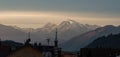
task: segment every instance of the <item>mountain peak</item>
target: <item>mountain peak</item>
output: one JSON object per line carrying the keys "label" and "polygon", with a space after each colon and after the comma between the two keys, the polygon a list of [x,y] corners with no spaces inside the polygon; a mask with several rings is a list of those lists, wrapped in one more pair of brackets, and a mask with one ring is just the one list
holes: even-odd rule
{"label": "mountain peak", "polygon": [[60,23],[60,25],[67,25],[67,26],[75,24],[79,24],[79,23],[73,20],[69,19],[67,20],[66,20]]}
{"label": "mountain peak", "polygon": [[67,20],[70,24],[75,23],[77,22],[75,21],[70,19]]}
{"label": "mountain peak", "polygon": [[78,23],[80,23],[76,21],[71,19],[67,19],[69,20],[65,20],[71,24]]}

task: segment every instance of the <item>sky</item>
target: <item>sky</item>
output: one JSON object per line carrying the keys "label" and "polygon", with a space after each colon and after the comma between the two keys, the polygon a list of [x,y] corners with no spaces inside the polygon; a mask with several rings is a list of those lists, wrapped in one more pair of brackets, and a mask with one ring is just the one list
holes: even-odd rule
{"label": "sky", "polygon": [[84,24],[101,25],[101,26],[108,25],[120,25],[120,0],[0,0],[0,22],[1,24],[12,25],[16,25],[23,28],[36,28],[41,27],[47,23],[49,22],[57,24],[65,20],[70,19],[75,20],[79,22]]}

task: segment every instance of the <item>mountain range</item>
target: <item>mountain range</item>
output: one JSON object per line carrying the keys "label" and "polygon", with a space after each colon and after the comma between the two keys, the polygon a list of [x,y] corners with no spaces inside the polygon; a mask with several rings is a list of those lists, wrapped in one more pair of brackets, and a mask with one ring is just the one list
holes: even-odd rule
{"label": "mountain range", "polygon": [[[11,40],[17,42],[21,42],[23,43],[28,37],[28,32],[30,32],[30,37],[32,40],[32,42],[41,42],[43,44],[47,44],[46,38],[47,40],[49,37],[51,46],[54,43],[56,28],[58,29],[58,34],[59,46],[63,49],[61,50],[68,51],[77,51],[81,49],[79,48],[83,48],[87,46],[95,40],[99,38],[100,37],[104,36],[108,36],[110,34],[116,34],[120,33],[120,26],[117,26],[109,25],[101,27],[96,25],[82,24],[76,21],[72,20],[66,20],[68,21],[64,21],[59,24],[48,23],[43,26],[43,27],[35,29],[31,28],[21,28],[16,26],[12,27],[14,26],[9,26],[1,24],[0,25],[0,38],[3,40]],[[6,42],[10,42],[12,41],[8,41]],[[12,43],[14,43],[13,41]]]}
{"label": "mountain range", "polygon": [[81,49],[79,48],[83,48],[92,42],[96,39],[100,37],[109,35],[110,34],[116,34],[120,33],[120,26],[107,25],[107,26],[97,28],[97,29],[87,32],[72,38],[72,39],[69,40],[65,42],[60,45],[63,49],[63,50],[68,51],[77,51]]}
{"label": "mountain range", "polygon": [[58,24],[48,23],[42,27],[40,28],[35,29],[31,28],[22,28],[10,26],[5,25],[1,24],[0,25],[0,37],[4,40],[11,40],[19,42],[24,42],[28,37],[28,32],[30,31],[31,38],[33,41],[31,42],[43,42],[41,43],[46,44],[47,41],[45,40],[49,38],[50,39],[50,43],[52,44],[54,40],[55,36],[55,31],[57,27],[58,31],[58,36],[59,44],[60,44],[67,41],[68,40],[78,35],[80,35],[87,32],[95,29],[99,27],[100,26],[95,25],[81,24],[79,22],[72,20],[66,20],[68,21],[64,21],[57,25]]}

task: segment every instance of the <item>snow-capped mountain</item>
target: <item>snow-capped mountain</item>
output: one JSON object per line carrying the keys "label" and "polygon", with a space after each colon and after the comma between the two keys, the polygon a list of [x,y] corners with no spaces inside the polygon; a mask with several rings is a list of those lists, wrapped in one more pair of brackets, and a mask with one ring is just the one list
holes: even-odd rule
{"label": "snow-capped mountain", "polygon": [[58,31],[58,36],[59,44],[64,42],[78,35],[80,35],[84,33],[95,29],[99,27],[95,25],[88,25],[84,24],[86,25],[80,24],[80,23],[73,20],[66,20],[68,21],[64,21],[57,25],[52,23],[48,23],[42,27],[40,28],[35,29],[29,28],[25,28],[13,27],[4,25],[0,26],[0,31],[1,37],[3,37],[5,39],[18,41],[22,41],[26,39],[27,37],[28,30],[29,31],[31,31],[31,38],[33,41],[37,41],[38,43],[38,41],[44,43],[46,43],[46,39],[49,38],[50,38],[51,42],[53,43],[55,36],[55,31],[57,27]]}
{"label": "snow-capped mountain", "polygon": [[[57,26],[59,33],[59,35],[61,38],[62,39],[68,40],[73,37],[84,33],[95,29],[99,27],[95,25],[89,25],[89,27],[85,26],[87,25],[81,24],[80,23],[73,20],[67,20],[69,21],[64,21],[60,24]],[[89,28],[92,27],[94,28]]]}
{"label": "snow-capped mountain", "polygon": [[62,44],[61,43],[61,48],[62,46],[63,50],[70,51],[76,51],[77,49],[77,51],[81,49],[79,48],[82,48],[89,44],[90,43],[94,40],[98,38],[98,37],[105,36],[106,36],[112,33],[112,34],[116,34],[120,33],[120,26],[117,27],[110,25],[107,26],[98,28],[92,31],[90,31],[81,35],[79,35],[75,37],[74,37],[66,42]]}
{"label": "snow-capped mountain", "polygon": [[66,41],[70,39],[71,39],[71,38],[84,33],[95,29],[99,27],[95,25],[88,25],[84,24],[86,25],[80,24],[80,23],[73,20],[66,20],[68,21],[64,21],[57,25],[55,24],[49,23],[42,27],[43,28],[38,28],[36,32],[34,34],[42,36],[42,38],[50,38],[52,41],[54,38],[56,27],[58,30],[58,35],[59,43],[65,42]]}

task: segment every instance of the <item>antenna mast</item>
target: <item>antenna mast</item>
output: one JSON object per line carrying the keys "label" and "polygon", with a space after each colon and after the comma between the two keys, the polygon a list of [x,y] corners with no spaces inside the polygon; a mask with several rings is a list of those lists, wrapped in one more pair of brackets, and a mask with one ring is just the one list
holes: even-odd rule
{"label": "antenna mast", "polygon": [[57,35],[58,37],[57,33],[58,35],[57,29],[56,27],[55,38],[55,42],[54,40],[55,44],[55,47],[58,47],[58,38]]}

